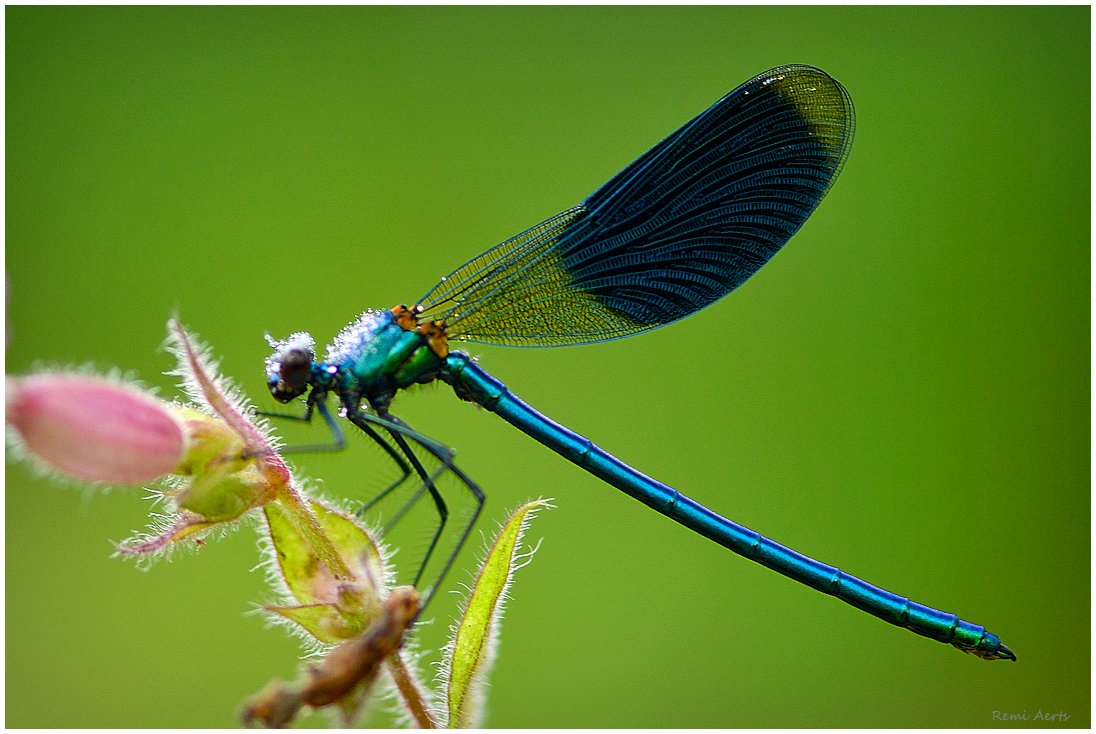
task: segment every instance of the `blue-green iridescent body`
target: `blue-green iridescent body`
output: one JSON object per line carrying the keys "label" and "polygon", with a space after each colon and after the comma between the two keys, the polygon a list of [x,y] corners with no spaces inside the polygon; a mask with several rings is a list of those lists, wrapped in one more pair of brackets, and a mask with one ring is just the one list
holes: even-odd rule
{"label": "blue-green iridescent body", "polygon": [[[442,499],[406,444],[409,437],[459,476],[482,505],[483,495],[437,444],[414,433],[388,410],[395,394],[413,385],[442,380],[461,398],[489,410],[586,471],[668,517],[740,555],[900,627],[986,659],[1016,659],[1012,651],[987,629],[882,589],[779,544],[720,515],[637,470],[523,402],[463,352],[449,349],[452,340],[517,346],[563,346],[626,337],[685,318],[739,287],[767,262],[800,227],[831,187],[851,148],[854,115],[847,91],[824,72],[805,65],[774,68],[744,83],[636,160],[583,202],[478,256],[441,281],[413,306],[366,312],[339,334],[321,363],[313,359],[310,336],[300,334],[278,343],[267,368],[271,392],[284,403],[310,390],[308,416],[314,406],[332,423],[323,401],[330,392],[337,395],[348,419],[379,441],[376,430],[386,430],[419,474],[438,507],[442,527],[448,514]],[[390,444],[385,447],[408,474],[411,470]]]}
{"label": "blue-green iridescent body", "polygon": [[390,311],[367,311],[340,333],[328,351],[326,364],[313,365],[313,371],[330,372],[332,366],[338,367],[333,376],[332,390],[352,401],[356,397],[364,399],[376,410],[385,411],[395,393],[416,384],[428,383],[437,378],[444,366],[444,360],[437,356],[422,333],[400,327]]}
{"label": "blue-green iridescent body", "polygon": [[505,385],[478,366],[466,352],[451,351],[441,358],[426,335],[398,324],[391,311],[369,311],[339,334],[323,363],[315,363],[312,368],[344,403],[355,407],[360,399],[384,414],[398,390],[439,379],[451,385],[458,396],[495,413],[572,462],[670,518],[745,557],[906,629],[989,659],[1014,657],[997,636],[980,626],[884,590],[781,545],[718,514],[664,484],[632,468],[578,434],[554,422],[515,396]]}

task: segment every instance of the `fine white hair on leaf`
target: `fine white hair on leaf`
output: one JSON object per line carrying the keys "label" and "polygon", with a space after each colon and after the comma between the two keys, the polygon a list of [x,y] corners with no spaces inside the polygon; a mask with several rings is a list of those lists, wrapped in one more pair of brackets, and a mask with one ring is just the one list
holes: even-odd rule
{"label": "fine white hair on leaf", "polygon": [[[515,572],[529,563],[532,556],[540,546],[540,541],[532,548],[522,551],[525,533],[531,520],[541,509],[553,507],[551,500],[542,498],[523,504],[515,513],[526,508],[517,527],[503,582],[484,628],[482,649],[467,684],[459,714],[460,721],[450,721],[449,691],[451,686],[455,653],[463,620],[468,612],[484,567],[494,550],[497,538],[482,551],[475,578],[462,605],[457,619],[450,627],[449,641],[443,651],[443,659],[436,667],[436,679],[440,690],[446,692],[432,714],[447,727],[478,727],[485,714],[484,705],[487,683],[487,676],[496,655],[500,629]],[[505,523],[500,523],[499,536],[514,518],[512,513]]]}
{"label": "fine white hair on leaf", "polygon": [[[333,501],[325,498],[310,487],[314,483],[305,481],[299,485],[299,491],[306,502],[314,503],[360,526],[366,532],[377,552],[380,574],[379,578],[375,577],[371,564],[365,563],[360,570],[366,574],[365,581],[371,585],[378,596],[385,596],[392,587],[395,575],[390,552],[377,529],[362,521],[346,508],[349,502],[345,500]],[[303,602],[293,595],[284,577],[284,572],[278,560],[278,553],[267,522],[263,522],[257,543],[261,560],[251,569],[262,571],[270,588],[273,592],[272,597],[266,604],[272,606],[294,606]],[[282,615],[260,606],[259,612],[263,614],[268,625],[281,627],[302,641],[306,658],[330,651],[336,645],[319,642],[302,626]]]}
{"label": "fine white hair on leaf", "polygon": [[[281,446],[281,441],[272,431],[269,421],[265,417],[257,416],[254,407],[231,379],[221,374],[219,370],[219,360],[213,357],[211,348],[200,340],[199,336],[187,330],[177,318],[173,317],[168,322],[168,334],[163,346],[178,362],[177,367],[164,373],[168,376],[178,378],[183,391],[193,402],[232,424],[234,417],[224,415],[223,410],[234,412],[239,419],[250,425],[273,450],[277,451]],[[212,383],[207,388],[198,378],[198,371]],[[212,397],[225,401],[225,406],[214,405]]]}

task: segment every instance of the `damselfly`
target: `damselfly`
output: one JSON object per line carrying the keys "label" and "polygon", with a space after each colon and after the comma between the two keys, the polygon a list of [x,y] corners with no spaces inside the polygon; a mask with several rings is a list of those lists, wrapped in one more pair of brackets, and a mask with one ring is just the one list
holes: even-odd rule
{"label": "damselfly", "polygon": [[[275,352],[267,361],[268,386],[276,399],[285,403],[307,393],[306,419],[318,410],[342,447],[345,437],[325,401],[332,392],[341,403],[340,413],[385,449],[406,477],[415,475],[441,517],[414,583],[419,581],[446,523],[449,511],[437,485],[442,472],[452,472],[475,499],[476,509],[456,544],[463,544],[485,500],[480,488],[453,463],[450,450],[413,430],[389,411],[394,394],[413,385],[442,380],[461,398],[484,407],[585,470],[694,531],[739,554],[900,627],[988,659],[1016,659],[995,634],[950,614],[917,604],[791,550],[725,518],[633,468],[524,403],[466,354],[449,347],[455,341],[534,347],[586,344],[625,337],[674,322],[707,306],[742,285],[793,236],[829,190],[849,154],[854,130],[854,108],[845,87],[817,68],[797,65],[771,69],[744,83],[652,148],[582,202],[468,261],[411,305],[364,313],[337,336],[323,361],[316,361],[312,337],[302,332],[272,343]],[[440,468],[429,472],[411,445],[440,461]],[[431,596],[456,557],[453,550],[430,592]]]}

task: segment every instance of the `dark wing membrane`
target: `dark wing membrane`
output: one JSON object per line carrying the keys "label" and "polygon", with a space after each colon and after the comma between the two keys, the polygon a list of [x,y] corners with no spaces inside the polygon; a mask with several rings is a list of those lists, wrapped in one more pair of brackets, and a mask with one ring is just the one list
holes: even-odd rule
{"label": "dark wing membrane", "polygon": [[741,85],[640,157],[580,204],[478,256],[441,281],[421,301],[425,317],[444,319],[452,338],[518,346],[551,346],[595,342],[631,335],[684,318],[734,290],[766,263],[801,226],[834,182],[849,152],[855,119],[847,90],[824,72],[809,66],[785,66],[768,71]]}

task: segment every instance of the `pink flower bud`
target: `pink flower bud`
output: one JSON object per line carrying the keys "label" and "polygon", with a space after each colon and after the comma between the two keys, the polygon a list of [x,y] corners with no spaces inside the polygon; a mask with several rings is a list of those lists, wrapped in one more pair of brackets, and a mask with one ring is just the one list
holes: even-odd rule
{"label": "pink flower bud", "polygon": [[119,484],[138,484],[152,481],[175,470],[182,460],[186,446],[183,426],[174,407],[136,389],[103,379],[76,374],[46,374],[9,379],[7,394],[7,422],[16,431],[28,450],[48,466],[80,480]]}

